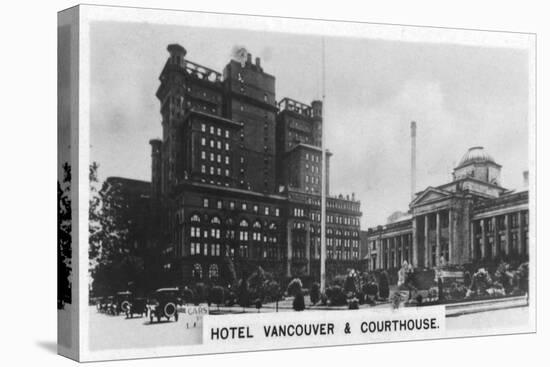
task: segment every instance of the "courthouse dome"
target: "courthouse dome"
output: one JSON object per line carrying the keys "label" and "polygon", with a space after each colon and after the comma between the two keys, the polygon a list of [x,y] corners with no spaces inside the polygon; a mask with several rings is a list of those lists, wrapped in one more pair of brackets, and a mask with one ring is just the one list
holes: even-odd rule
{"label": "courthouse dome", "polygon": [[473,163],[496,163],[492,156],[488,154],[484,148],[480,146],[471,147],[462,158],[459,163],[457,167],[461,167]]}

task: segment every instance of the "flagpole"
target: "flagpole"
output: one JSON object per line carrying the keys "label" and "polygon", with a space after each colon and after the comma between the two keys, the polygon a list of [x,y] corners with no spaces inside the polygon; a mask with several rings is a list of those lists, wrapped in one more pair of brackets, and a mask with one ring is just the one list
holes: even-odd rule
{"label": "flagpole", "polygon": [[323,35],[322,42],[322,102],[321,135],[321,214],[321,243],[320,266],[320,289],[322,294],[324,294],[326,289],[326,163],[325,140],[325,135],[324,121],[326,117],[325,112],[325,68],[325,38]]}

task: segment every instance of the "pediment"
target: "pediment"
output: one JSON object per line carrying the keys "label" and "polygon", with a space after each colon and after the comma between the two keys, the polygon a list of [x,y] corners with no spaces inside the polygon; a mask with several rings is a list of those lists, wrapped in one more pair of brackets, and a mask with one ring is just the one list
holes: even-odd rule
{"label": "pediment", "polygon": [[451,193],[443,190],[431,187],[428,187],[426,190],[419,194],[417,196],[411,203],[411,206],[417,206],[449,197]]}

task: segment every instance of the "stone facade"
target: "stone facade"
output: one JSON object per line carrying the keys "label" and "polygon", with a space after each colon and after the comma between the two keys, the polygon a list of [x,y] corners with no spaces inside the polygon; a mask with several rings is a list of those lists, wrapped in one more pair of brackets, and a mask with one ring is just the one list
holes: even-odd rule
{"label": "stone facade", "polygon": [[528,191],[515,192],[500,186],[500,166],[480,147],[473,147],[465,155],[455,169],[452,182],[435,187],[429,187],[417,193],[410,204],[407,217],[393,223],[368,229],[363,236],[365,252],[363,259],[368,270],[385,269],[396,269],[405,261],[412,263],[414,267],[431,268],[442,265],[460,265],[484,262],[497,262],[502,259],[513,260],[524,260],[528,258]]}

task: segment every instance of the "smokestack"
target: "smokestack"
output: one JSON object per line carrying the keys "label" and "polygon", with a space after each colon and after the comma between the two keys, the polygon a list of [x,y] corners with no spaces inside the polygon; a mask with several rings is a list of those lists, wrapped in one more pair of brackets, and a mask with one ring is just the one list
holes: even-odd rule
{"label": "smokestack", "polygon": [[415,195],[416,189],[416,122],[412,120],[410,125],[411,133],[411,187],[411,201],[413,200]]}
{"label": "smokestack", "polygon": [[524,188],[528,189],[529,187],[529,171],[527,170],[525,171],[523,171],[523,184]]}

